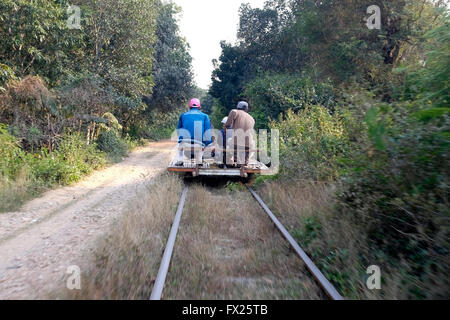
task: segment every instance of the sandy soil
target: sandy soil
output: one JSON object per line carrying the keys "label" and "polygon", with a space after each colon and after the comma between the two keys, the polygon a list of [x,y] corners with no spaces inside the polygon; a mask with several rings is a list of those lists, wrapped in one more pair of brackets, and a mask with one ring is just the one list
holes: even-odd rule
{"label": "sandy soil", "polygon": [[124,161],[104,170],[96,172],[81,182],[72,186],[50,191],[41,197],[24,205],[20,211],[0,214],[0,299],[33,299],[45,297],[46,292],[65,286],[68,277],[67,268],[74,265],[82,265],[83,258],[92,251],[98,238],[107,230],[109,226],[136,197],[137,191],[145,187],[149,180],[165,170],[174,151],[174,145],[171,141],[152,143],[136,150]]}

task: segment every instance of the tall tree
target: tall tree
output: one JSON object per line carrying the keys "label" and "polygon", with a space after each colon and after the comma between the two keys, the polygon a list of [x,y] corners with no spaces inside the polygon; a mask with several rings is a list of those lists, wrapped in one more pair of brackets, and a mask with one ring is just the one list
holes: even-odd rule
{"label": "tall tree", "polygon": [[246,56],[244,50],[238,46],[234,46],[225,42],[221,42],[222,52],[219,61],[215,60],[213,61],[215,68],[212,75],[212,84],[209,91],[211,95],[219,100],[221,105],[230,110],[235,106],[243,91],[244,85],[249,79],[253,78],[255,73],[249,60]]}
{"label": "tall tree", "polygon": [[[241,6],[238,39],[236,46],[222,44],[222,54],[213,73],[213,82],[210,93],[221,101],[222,105],[227,106],[239,97],[250,80],[265,73],[307,74],[319,81],[331,79],[336,83],[354,83],[375,89],[386,100],[391,100],[393,92],[390,88],[394,77],[391,70],[410,59],[421,59],[420,54],[423,50],[423,34],[438,23],[436,8],[443,7],[444,1],[420,0],[403,0],[399,1],[379,0],[343,0],[339,1],[327,0],[322,1],[308,0],[268,0],[263,10],[252,8],[248,5]],[[367,27],[366,20],[369,16],[367,10],[370,5],[377,5],[381,10],[381,30],[372,30]]]}
{"label": "tall tree", "polygon": [[177,22],[177,15],[180,13],[181,9],[173,3],[159,3],[159,12],[157,20],[155,52],[152,72],[155,84],[152,96],[148,95],[144,99],[150,110],[154,109],[171,110],[178,107],[187,100],[193,89],[193,74],[191,65],[192,59],[188,51],[189,47],[184,38],[180,37],[179,28]]}
{"label": "tall tree", "polygon": [[71,32],[66,25],[66,17],[67,1],[38,0],[34,1],[20,0],[0,0],[0,62],[9,67],[18,77],[23,77],[29,74],[39,75],[46,79],[51,85],[57,85],[62,77],[68,74],[76,61],[83,44],[83,34],[79,32]]}
{"label": "tall tree", "polygon": [[145,93],[150,93],[153,85],[152,76],[152,69],[155,39],[156,19],[158,8],[155,0],[86,0],[81,2],[84,13],[85,27],[88,38],[88,46],[91,59],[91,71],[101,76],[123,95],[138,99]]}

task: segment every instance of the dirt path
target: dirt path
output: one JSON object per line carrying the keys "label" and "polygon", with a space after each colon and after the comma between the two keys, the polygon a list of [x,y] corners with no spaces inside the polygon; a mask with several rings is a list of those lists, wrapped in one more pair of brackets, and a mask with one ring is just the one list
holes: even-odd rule
{"label": "dirt path", "polygon": [[96,172],[81,182],[69,187],[62,188],[48,192],[41,197],[26,204],[20,211],[0,214],[0,299],[29,299],[38,298],[50,290],[65,283],[67,267],[74,265],[80,265],[84,255],[89,253],[93,248],[95,241],[120,214],[127,205],[136,198],[136,193],[151,179],[165,170],[174,149],[174,143],[166,141],[154,143],[136,150],[124,161],[104,170]]}

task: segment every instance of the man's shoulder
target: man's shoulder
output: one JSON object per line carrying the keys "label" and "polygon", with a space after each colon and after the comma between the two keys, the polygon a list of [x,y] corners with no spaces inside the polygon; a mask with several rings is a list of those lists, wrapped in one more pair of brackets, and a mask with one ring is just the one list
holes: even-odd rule
{"label": "man's shoulder", "polygon": [[204,113],[199,110],[189,110],[191,111],[187,111],[182,114],[182,116],[189,115],[194,115],[202,117],[206,117],[210,118],[209,117],[208,115]]}
{"label": "man's shoulder", "polygon": [[182,116],[187,115],[198,114],[199,112],[195,110],[188,110],[181,114]]}
{"label": "man's shoulder", "polygon": [[238,114],[245,118],[249,119],[253,119],[253,116],[249,113],[243,110],[235,110],[238,111]]}
{"label": "man's shoulder", "polygon": [[199,114],[207,118],[209,118],[209,115],[200,111],[199,110]]}

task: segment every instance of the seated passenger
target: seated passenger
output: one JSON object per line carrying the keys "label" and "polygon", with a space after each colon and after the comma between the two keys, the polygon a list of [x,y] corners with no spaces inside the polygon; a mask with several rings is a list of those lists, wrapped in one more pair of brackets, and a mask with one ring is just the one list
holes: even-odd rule
{"label": "seated passenger", "polygon": [[190,111],[183,113],[180,117],[177,128],[179,134],[179,141],[178,141],[180,148],[177,161],[176,166],[183,166],[183,150],[181,150],[181,145],[189,144],[193,145],[197,144],[203,148],[199,155],[199,160],[202,161],[204,147],[212,143],[211,134],[211,125],[209,116],[200,111],[201,106],[199,99],[193,98],[190,102]]}
{"label": "seated passenger", "polygon": [[250,151],[256,148],[253,135],[255,122],[254,118],[248,113],[248,103],[243,101],[238,103],[237,108],[231,111],[225,124],[225,129],[233,128],[232,134],[230,135],[232,139],[227,140],[228,144],[232,150],[234,149],[233,157],[227,155],[227,164],[232,164],[236,163],[241,164],[248,165],[249,159],[254,157],[254,151]]}

